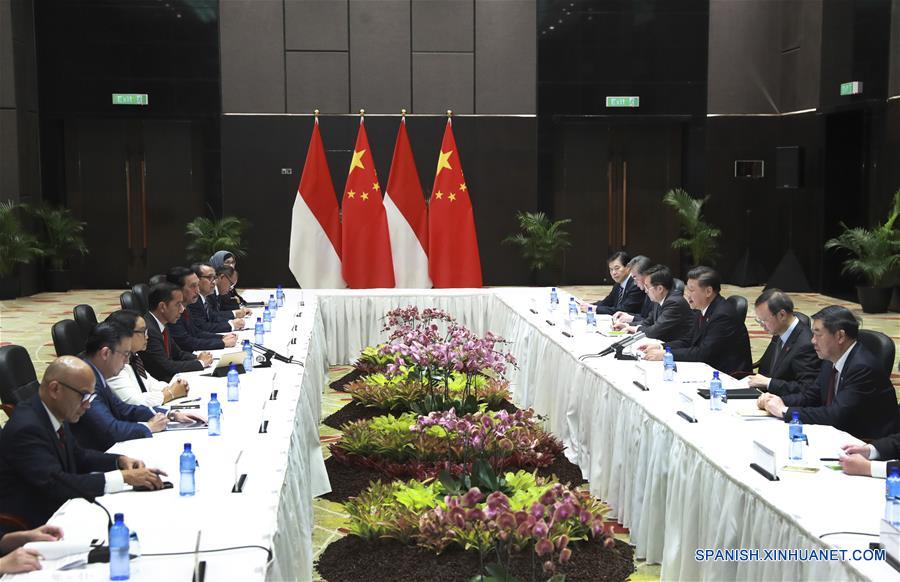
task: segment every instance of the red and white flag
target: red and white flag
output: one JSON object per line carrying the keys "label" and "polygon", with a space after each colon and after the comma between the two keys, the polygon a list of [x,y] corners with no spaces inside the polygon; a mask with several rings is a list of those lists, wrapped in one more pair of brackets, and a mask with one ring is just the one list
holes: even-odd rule
{"label": "red and white flag", "polygon": [[428,236],[428,221],[426,205],[407,132],[404,116],[401,120],[396,142],[388,181],[385,193],[384,203],[389,229],[395,279],[397,288],[431,288],[432,284],[428,272],[428,258],[427,254]]}
{"label": "red and white flag", "polygon": [[393,288],[395,283],[387,221],[380,188],[362,117],[361,119],[342,202],[342,271],[344,279],[350,288]]}
{"label": "red and white flag", "polygon": [[341,272],[341,231],[340,216],[336,196],[326,158],[318,122],[316,118],[298,190],[293,203],[289,256],[289,267],[299,285],[305,288],[346,288]]}
{"label": "red and white flag", "polygon": [[482,287],[482,273],[472,206],[453,133],[451,121],[448,117],[440,152],[432,194],[429,203],[429,272],[435,288]]}

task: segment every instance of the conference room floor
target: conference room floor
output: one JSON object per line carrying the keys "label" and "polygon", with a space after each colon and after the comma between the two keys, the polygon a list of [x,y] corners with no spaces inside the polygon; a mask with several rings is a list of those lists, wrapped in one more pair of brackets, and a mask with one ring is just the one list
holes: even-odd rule
{"label": "conference room floor", "polygon": [[[12,343],[23,345],[30,352],[39,378],[55,354],[49,331],[52,324],[61,319],[70,318],[73,306],[83,302],[92,305],[101,321],[110,312],[118,308],[119,290],[79,290],[66,293],[44,293],[29,297],[0,302],[0,346]],[[836,303],[848,307],[863,319],[864,327],[881,331],[891,336],[896,344],[900,344],[900,313],[891,313],[876,315],[862,314],[859,305],[812,293],[804,294],[792,294],[798,310],[811,315],[825,305]],[[329,544],[345,534],[346,516],[339,504],[317,498],[315,502],[315,527],[312,533],[315,557]],[[754,361],[760,357],[770,338],[755,322],[751,309],[747,321]],[[325,387],[322,418],[344,406],[348,400],[348,396]],[[606,295],[610,287],[596,286],[576,286],[563,289],[586,300],[596,300]],[[639,563],[631,580],[646,581],[659,580],[659,566]],[[762,291],[761,287],[745,288],[725,285],[723,295],[741,294],[751,301]],[[322,425],[320,432],[324,455],[328,456],[327,444],[339,438],[340,432]],[[332,378],[339,377],[349,369],[345,366],[336,366],[329,372]],[[892,379],[900,401],[900,374],[894,373]],[[617,535],[627,541],[628,531],[623,530]],[[0,412],[0,426],[6,421]],[[900,348],[896,359],[900,360]]]}

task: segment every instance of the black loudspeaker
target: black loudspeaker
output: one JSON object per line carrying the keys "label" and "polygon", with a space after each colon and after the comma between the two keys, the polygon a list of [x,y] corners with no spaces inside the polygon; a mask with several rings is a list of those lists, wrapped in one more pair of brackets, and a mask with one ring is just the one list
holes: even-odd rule
{"label": "black loudspeaker", "polygon": [[781,189],[796,189],[802,187],[802,150],[800,146],[781,146],[776,148],[776,166],[775,170],[776,188]]}

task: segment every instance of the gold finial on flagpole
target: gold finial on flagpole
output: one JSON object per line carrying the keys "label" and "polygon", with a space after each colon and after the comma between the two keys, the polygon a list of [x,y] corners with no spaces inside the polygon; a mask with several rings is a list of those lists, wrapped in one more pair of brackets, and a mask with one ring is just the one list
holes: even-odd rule
{"label": "gold finial on flagpole", "polygon": [[320,112],[320,110],[319,109],[315,109],[314,112],[314,116],[317,118]]}
{"label": "gold finial on flagpole", "polygon": [[408,111],[404,108],[405,109],[401,109],[401,116],[405,118],[405,116],[407,112]]}
{"label": "gold finial on flagpole", "polygon": [[448,109],[447,111],[447,115],[449,119],[452,115],[452,110]]}
{"label": "gold finial on flagpole", "polygon": [[364,109],[360,109],[360,116],[363,117],[364,117],[365,111]]}

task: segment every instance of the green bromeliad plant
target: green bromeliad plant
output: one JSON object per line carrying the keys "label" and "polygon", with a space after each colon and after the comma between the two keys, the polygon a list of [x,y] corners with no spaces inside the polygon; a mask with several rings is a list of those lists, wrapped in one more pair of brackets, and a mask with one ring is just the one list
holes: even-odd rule
{"label": "green bromeliad plant", "polygon": [[[365,406],[370,406],[398,413],[412,410],[427,413],[420,405],[429,395],[429,389],[421,379],[412,376],[413,368],[402,366],[391,377],[381,372],[375,372],[347,385],[345,389],[356,401]],[[488,408],[495,409],[510,398],[508,381],[477,374],[472,380],[474,391],[477,395],[476,402],[487,404]],[[465,393],[466,383],[471,380],[464,374],[454,371],[448,378],[448,392],[451,399],[458,401],[462,399]]]}
{"label": "green bromeliad plant", "polygon": [[483,460],[495,470],[529,467],[539,468],[549,465],[563,449],[561,442],[541,427],[533,412],[520,410],[515,413],[483,411],[459,417],[453,410],[441,413],[433,412],[425,417],[410,412],[397,416],[389,415],[348,423],[342,427],[343,435],[340,441],[330,445],[331,452],[339,461],[372,469],[393,477],[414,477],[422,479],[434,477],[444,471],[451,475],[471,474],[473,465],[479,460]]}
{"label": "green bromeliad plant", "polygon": [[350,517],[350,533],[367,540],[394,539],[406,544],[414,544],[439,553],[451,546],[478,551],[482,561],[493,554],[504,571],[513,555],[531,551],[542,560],[544,573],[553,576],[557,563],[566,564],[572,556],[571,542],[612,544],[611,528],[604,522],[608,507],[585,491],[574,490],[550,479],[520,470],[503,474],[503,479],[509,488],[508,492],[495,491],[486,496],[481,489],[474,487],[464,492],[448,491],[441,481],[376,482],[360,495],[343,504]]}

